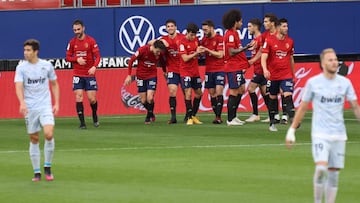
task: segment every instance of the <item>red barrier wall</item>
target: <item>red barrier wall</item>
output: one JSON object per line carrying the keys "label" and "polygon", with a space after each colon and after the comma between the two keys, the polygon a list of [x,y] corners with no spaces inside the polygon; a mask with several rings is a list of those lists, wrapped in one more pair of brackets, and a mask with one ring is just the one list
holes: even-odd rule
{"label": "red barrier wall", "polygon": [[[143,113],[141,109],[142,105],[136,105],[137,88],[134,81],[129,87],[123,87],[123,82],[127,74],[127,69],[99,69],[96,75],[99,87],[98,96],[99,107],[98,111],[100,115],[108,115],[131,114]],[[18,112],[19,104],[17,100],[13,81],[15,72],[2,72],[0,76],[0,96],[1,100],[0,111],[0,118],[18,118],[22,116]],[[57,70],[58,79],[60,86],[61,95],[60,104],[60,111],[58,116],[76,116],[75,109],[75,99],[72,90],[72,70]],[[319,63],[296,63],[296,75],[294,97],[294,101],[296,108],[299,104],[303,88],[307,79],[312,76],[320,73]],[[158,75],[158,83],[155,101],[155,113],[169,113],[168,97],[168,93],[165,79],[162,74],[162,72],[159,68]],[[346,62],[347,67],[349,68],[347,77],[351,79],[358,95],[360,95],[360,68],[359,70],[360,62]],[[239,107],[239,111],[252,111],[249,95],[247,93],[243,95],[241,103]],[[200,106],[200,111],[212,111],[209,97],[206,89]],[[178,103],[177,112],[185,113],[185,107],[181,91],[178,91],[177,103]],[[228,96],[228,87],[226,84],[224,95],[224,107],[223,111],[226,112],[226,107]],[[86,115],[91,115],[89,103],[85,100],[85,111]],[[247,83],[249,83],[252,75],[252,68],[246,73]],[[260,110],[266,110],[262,98],[259,105]],[[200,67],[201,75],[204,76],[204,67]],[[128,98],[125,104],[122,98]]]}
{"label": "red barrier wall", "polygon": [[25,10],[32,9],[43,9],[56,8],[60,8],[60,0],[15,0],[9,1],[3,0],[1,1],[0,2],[0,10],[10,10],[27,9]]}

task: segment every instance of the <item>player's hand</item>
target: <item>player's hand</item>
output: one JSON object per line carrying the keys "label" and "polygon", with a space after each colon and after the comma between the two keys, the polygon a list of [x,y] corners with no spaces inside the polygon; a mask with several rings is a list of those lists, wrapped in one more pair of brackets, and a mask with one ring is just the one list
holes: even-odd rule
{"label": "player's hand", "polygon": [[199,54],[205,52],[205,48],[202,46],[198,46],[196,52]]}
{"label": "player's hand", "polygon": [[90,75],[94,75],[96,71],[96,67],[94,66],[92,67],[88,70],[88,74]]}
{"label": "player's hand", "polygon": [[293,145],[294,145],[296,140],[295,133],[296,129],[291,127],[290,127],[287,132],[285,140],[286,146],[289,149],[291,149]]}
{"label": "player's hand", "polygon": [[53,108],[52,111],[53,109],[53,114],[56,115],[57,115],[57,114],[59,110],[59,105],[58,104],[54,104]]}
{"label": "player's hand", "polygon": [[254,46],[256,42],[253,40],[251,42],[247,44],[245,48],[248,49],[252,48]]}
{"label": "player's hand", "polygon": [[249,61],[248,59],[248,62],[250,66],[254,64],[254,60],[250,59]]}
{"label": "player's hand", "polygon": [[246,45],[247,50],[249,50],[250,51],[255,49],[256,47],[256,45],[255,47],[256,43],[253,39],[251,42]]}
{"label": "player's hand", "polygon": [[26,106],[25,102],[21,102],[20,104],[19,111],[23,116],[26,116],[28,112],[27,106]]}
{"label": "player's hand", "polygon": [[265,70],[264,73],[264,77],[267,79],[269,79],[271,75],[269,71],[267,70]]}
{"label": "player's hand", "polygon": [[86,60],[84,58],[80,57],[78,59],[77,57],[77,62],[81,65],[85,65],[86,64]]}
{"label": "player's hand", "polygon": [[128,75],[125,80],[124,83],[126,85],[130,85],[132,81],[132,79],[131,75]]}

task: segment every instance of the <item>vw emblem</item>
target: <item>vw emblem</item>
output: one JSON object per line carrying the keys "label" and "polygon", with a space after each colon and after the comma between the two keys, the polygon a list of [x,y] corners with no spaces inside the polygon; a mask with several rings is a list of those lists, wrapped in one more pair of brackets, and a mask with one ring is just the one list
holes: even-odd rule
{"label": "vw emblem", "polygon": [[149,20],[144,17],[140,16],[131,16],[123,22],[120,28],[119,33],[119,40],[121,45],[128,53],[133,54],[134,54],[136,50],[140,47],[144,45],[150,40],[154,39],[155,37],[155,32],[153,26]]}

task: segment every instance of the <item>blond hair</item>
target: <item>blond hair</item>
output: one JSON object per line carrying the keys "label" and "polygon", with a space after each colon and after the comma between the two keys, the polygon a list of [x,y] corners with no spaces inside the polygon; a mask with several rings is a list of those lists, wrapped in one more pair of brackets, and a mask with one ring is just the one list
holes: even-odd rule
{"label": "blond hair", "polygon": [[320,62],[322,62],[324,58],[325,54],[332,53],[334,53],[336,56],[336,53],[334,49],[332,48],[327,48],[323,50],[320,54]]}

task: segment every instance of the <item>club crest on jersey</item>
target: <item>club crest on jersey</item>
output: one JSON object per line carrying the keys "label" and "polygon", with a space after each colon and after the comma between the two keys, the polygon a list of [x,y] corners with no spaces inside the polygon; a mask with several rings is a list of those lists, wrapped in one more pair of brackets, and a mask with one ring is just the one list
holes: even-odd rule
{"label": "club crest on jersey", "polygon": [[234,42],[234,37],[235,36],[231,35],[229,37],[229,42]]}
{"label": "club crest on jersey", "polygon": [[216,42],[214,40],[213,45],[214,46],[216,46]]}
{"label": "club crest on jersey", "polygon": [[88,48],[89,47],[88,43],[86,43],[84,44],[85,48]]}
{"label": "club crest on jersey", "polygon": [[291,46],[287,43],[285,44],[286,48],[287,49]]}

